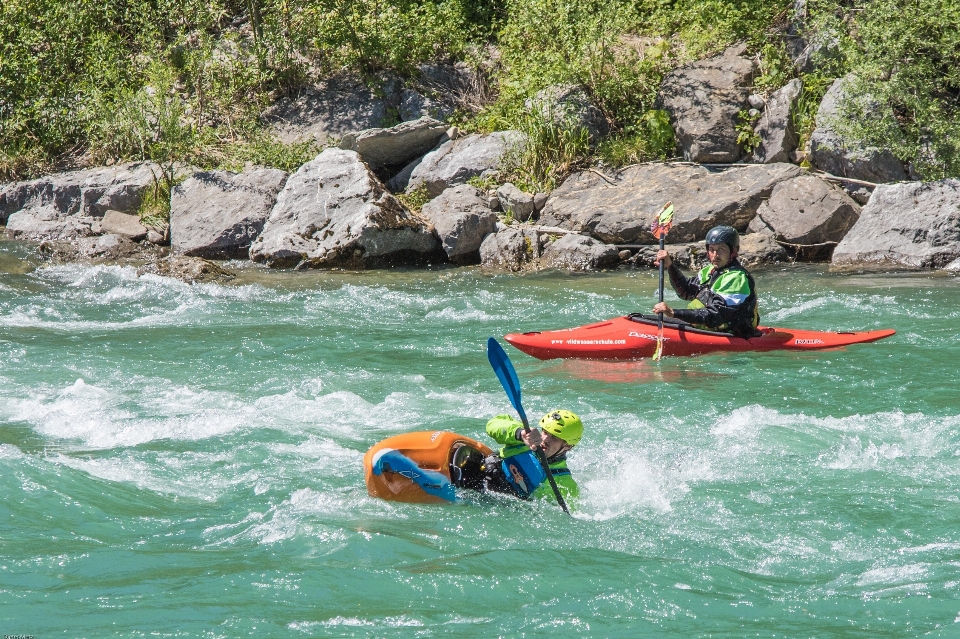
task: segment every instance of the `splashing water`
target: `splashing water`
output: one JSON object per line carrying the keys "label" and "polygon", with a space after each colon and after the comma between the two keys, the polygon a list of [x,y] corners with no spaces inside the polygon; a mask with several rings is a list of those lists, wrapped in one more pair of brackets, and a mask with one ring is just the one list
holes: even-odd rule
{"label": "splashing water", "polygon": [[654,270],[587,275],[490,276],[476,270],[280,273],[245,267],[235,282],[193,286],[116,267],[80,265],[13,270],[13,243],[0,243],[0,388],[0,538],[0,618],[5,634],[106,636],[623,637],[906,637],[960,634],[960,496],[960,411],[955,372],[960,353],[960,280],[936,275],[834,275],[816,266],[757,271],[764,323],[822,330],[898,329],[898,335],[882,342],[821,353],[749,353],[618,363],[533,360],[510,348],[531,417],[560,406],[581,414],[588,432],[569,460],[583,493],[573,519],[550,503],[495,498],[448,507],[385,502],[367,496],[362,474],[363,452],[385,436],[416,430],[445,429],[482,439],[485,419],[512,409],[485,359],[485,339],[513,331],[572,326],[652,307],[657,287]]}

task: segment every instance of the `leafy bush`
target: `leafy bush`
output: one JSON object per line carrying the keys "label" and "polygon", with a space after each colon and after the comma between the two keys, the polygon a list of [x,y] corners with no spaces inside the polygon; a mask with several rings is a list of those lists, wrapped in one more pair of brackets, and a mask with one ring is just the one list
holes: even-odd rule
{"label": "leafy bush", "polygon": [[[911,162],[915,171],[926,180],[960,175],[960,6],[954,0],[875,0],[862,3],[862,11],[853,21],[846,53],[854,79],[842,112],[841,133],[867,144],[890,149],[900,158]],[[869,99],[852,99],[856,96],[869,96]]]}
{"label": "leafy bush", "polygon": [[517,187],[526,192],[551,191],[555,186],[572,172],[587,165],[591,156],[588,133],[585,129],[565,127],[539,114],[529,114],[521,121],[520,128],[527,136],[525,143],[507,151],[501,176],[502,180],[514,183]]}

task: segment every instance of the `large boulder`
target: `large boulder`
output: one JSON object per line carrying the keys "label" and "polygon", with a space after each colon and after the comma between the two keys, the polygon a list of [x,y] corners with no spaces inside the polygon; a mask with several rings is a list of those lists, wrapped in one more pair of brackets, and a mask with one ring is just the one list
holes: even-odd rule
{"label": "large boulder", "polygon": [[[522,145],[525,140],[525,135],[517,131],[502,131],[489,134],[475,134],[445,142],[422,158],[406,168],[389,185],[395,191],[405,188],[409,192],[424,186],[429,197],[435,197],[444,190],[452,186],[465,183],[471,178],[493,174],[500,168],[504,155],[509,151]],[[406,180],[402,179],[404,175],[408,176]]]}
{"label": "large boulder", "polygon": [[361,160],[357,152],[328,148],[289,177],[260,235],[250,247],[250,259],[278,268],[297,266],[301,268],[335,266],[366,268],[392,264],[416,263],[443,257],[437,239],[423,220],[407,211],[383,186]]}
{"label": "large boulder", "polygon": [[431,222],[442,243],[443,249],[451,262],[462,264],[480,263],[479,248],[484,238],[495,231],[497,216],[490,209],[487,201],[476,188],[468,185],[459,185],[446,190],[437,197],[424,205],[421,212],[422,216]]}
{"label": "large boulder", "polygon": [[510,214],[515,219],[519,221],[528,221],[536,209],[534,196],[524,192],[513,184],[508,182],[498,187],[496,192],[500,207],[503,211]]}
{"label": "large boulder", "polygon": [[774,188],[768,200],[761,205],[757,212],[757,218],[751,222],[751,229],[760,223],[769,228],[776,239],[789,244],[806,245],[839,242],[859,219],[860,207],[841,190],[818,178],[810,175],[803,175],[779,183]]}
{"label": "large boulder", "polygon": [[[853,76],[849,75],[844,78],[834,81],[823,98],[816,117],[817,126],[810,138],[810,163],[829,174],[877,183],[886,183],[907,180],[907,174],[903,164],[890,150],[864,146],[844,139],[835,129],[843,103],[847,100],[848,88],[855,80]],[[869,96],[858,96],[856,99],[867,104],[873,99]]]}
{"label": "large boulder", "polygon": [[13,183],[0,188],[0,223],[6,222],[8,234],[32,240],[62,240],[99,234],[102,217],[109,210],[133,214],[139,209],[145,190],[153,186],[163,176],[160,167],[152,163],[144,162],[96,168],[50,175],[31,181]]}
{"label": "large boulder", "polygon": [[800,79],[793,79],[786,85],[772,94],[766,104],[762,115],[754,130],[760,141],[753,154],[753,161],[759,163],[789,162],[791,152],[796,149],[798,140],[793,120],[793,112],[802,87]]}
{"label": "large boulder", "polygon": [[273,133],[284,143],[312,141],[322,144],[333,138],[338,138],[348,133],[384,126],[391,119],[390,111],[399,108],[400,86],[396,80],[384,80],[378,89],[372,88],[359,78],[346,75],[328,79],[312,87],[302,87],[295,96],[283,98],[264,112],[262,119],[270,126]]}
{"label": "large boulder", "polygon": [[107,210],[101,222],[101,231],[105,234],[113,234],[130,240],[135,242],[139,242],[147,237],[149,230],[142,222],[139,216],[120,212],[119,211]]}
{"label": "large boulder", "polygon": [[274,206],[278,194],[286,182],[287,174],[279,169],[255,168],[238,174],[226,171],[210,171],[196,173],[174,189],[171,196],[170,231],[172,249],[175,254],[215,259],[247,258],[251,242],[259,236]]}
{"label": "large boulder", "polygon": [[547,246],[543,253],[541,261],[544,266],[549,267],[581,271],[596,270],[615,266],[619,261],[619,257],[617,247],[600,242],[593,238],[578,234],[566,234]]}
{"label": "large boulder", "polygon": [[389,167],[403,166],[427,153],[436,146],[447,130],[447,125],[428,117],[422,117],[410,122],[403,122],[393,127],[368,129],[360,132],[347,134],[341,139],[340,148],[357,152],[363,160],[374,170]]}
{"label": "large boulder", "polygon": [[659,107],[667,111],[675,131],[680,149],[686,161],[706,163],[728,163],[737,161],[741,154],[736,127],[739,112],[746,108],[755,69],[753,60],[744,56],[745,44],[727,48],[724,54],[677,68],[666,75],[661,85],[657,101]]}
{"label": "large boulder", "polygon": [[[416,75],[408,81],[408,85],[401,95],[400,116],[404,121],[426,116],[445,121],[457,110],[468,113],[475,112],[493,99],[487,80],[490,65],[495,63],[491,58],[476,68],[464,62],[450,64],[437,62],[420,64]],[[488,50],[486,54],[490,55],[494,51]],[[487,72],[482,68],[487,66]]]}
{"label": "large boulder", "polygon": [[540,255],[540,240],[538,232],[534,229],[511,226],[499,228],[495,233],[488,234],[480,246],[481,265],[485,268],[493,270],[519,271],[528,266],[534,265],[536,260]]}
{"label": "large boulder", "polygon": [[541,118],[561,128],[577,131],[584,131],[593,145],[609,133],[609,125],[601,110],[593,105],[583,87],[575,85],[552,85],[540,91],[525,102],[526,108]]}
{"label": "large boulder", "polygon": [[862,210],[858,221],[833,251],[832,265],[841,268],[895,268],[911,270],[924,269],[953,268],[960,264],[960,179],[948,179],[929,183],[916,182],[877,186],[867,205]]}
{"label": "large boulder", "polygon": [[779,182],[802,175],[802,169],[789,164],[778,163],[766,165],[735,165],[724,169],[699,166],[678,166],[663,164],[639,165],[628,168],[618,174],[613,185],[592,170],[574,174],[552,193],[540,216],[540,223],[589,234],[604,242],[612,244],[652,244],[656,242],[650,230],[651,223],[667,201],[675,203],[675,213],[669,239],[678,242],[702,240],[710,228],[719,224],[730,225],[742,231],[754,217],[761,203]]}

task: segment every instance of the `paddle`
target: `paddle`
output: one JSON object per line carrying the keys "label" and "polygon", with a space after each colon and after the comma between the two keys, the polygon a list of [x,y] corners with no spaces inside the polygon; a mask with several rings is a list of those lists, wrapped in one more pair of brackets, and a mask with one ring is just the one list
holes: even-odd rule
{"label": "paddle", "polygon": [[[671,227],[674,210],[672,203],[668,202],[664,206],[658,215],[652,226],[651,231],[655,237],[659,239],[659,250],[665,249],[665,238]],[[657,361],[662,357],[663,335],[663,313],[658,313],[658,333],[657,344],[652,360]],[[658,294],[659,302],[663,302],[664,296],[664,264],[662,259],[659,265],[659,281]]]}
{"label": "paddle", "polygon": [[[494,371],[512,404],[517,411],[519,415],[526,433],[530,433],[529,423],[521,403],[521,391],[518,377],[512,364],[506,353],[494,337],[489,337],[487,344],[488,359]],[[551,472],[542,447],[536,449],[538,458],[556,498],[558,503],[564,512],[570,514],[567,506],[561,495]]]}

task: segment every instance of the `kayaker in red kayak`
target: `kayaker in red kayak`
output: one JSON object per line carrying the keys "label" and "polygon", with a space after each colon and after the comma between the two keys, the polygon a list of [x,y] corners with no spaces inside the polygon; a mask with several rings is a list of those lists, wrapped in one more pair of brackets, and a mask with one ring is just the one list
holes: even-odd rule
{"label": "kayaker in red kayak", "polygon": [[728,332],[739,337],[749,338],[756,336],[759,318],[754,279],[738,260],[739,233],[731,226],[717,226],[709,230],[705,238],[707,255],[710,265],[703,268],[693,277],[687,278],[675,264],[667,250],[658,250],[654,264],[658,266],[662,260],[669,274],[671,286],[682,300],[691,300],[687,309],[673,309],[665,302],[659,302],[653,307],[653,312],[688,322],[698,327],[718,331]]}

